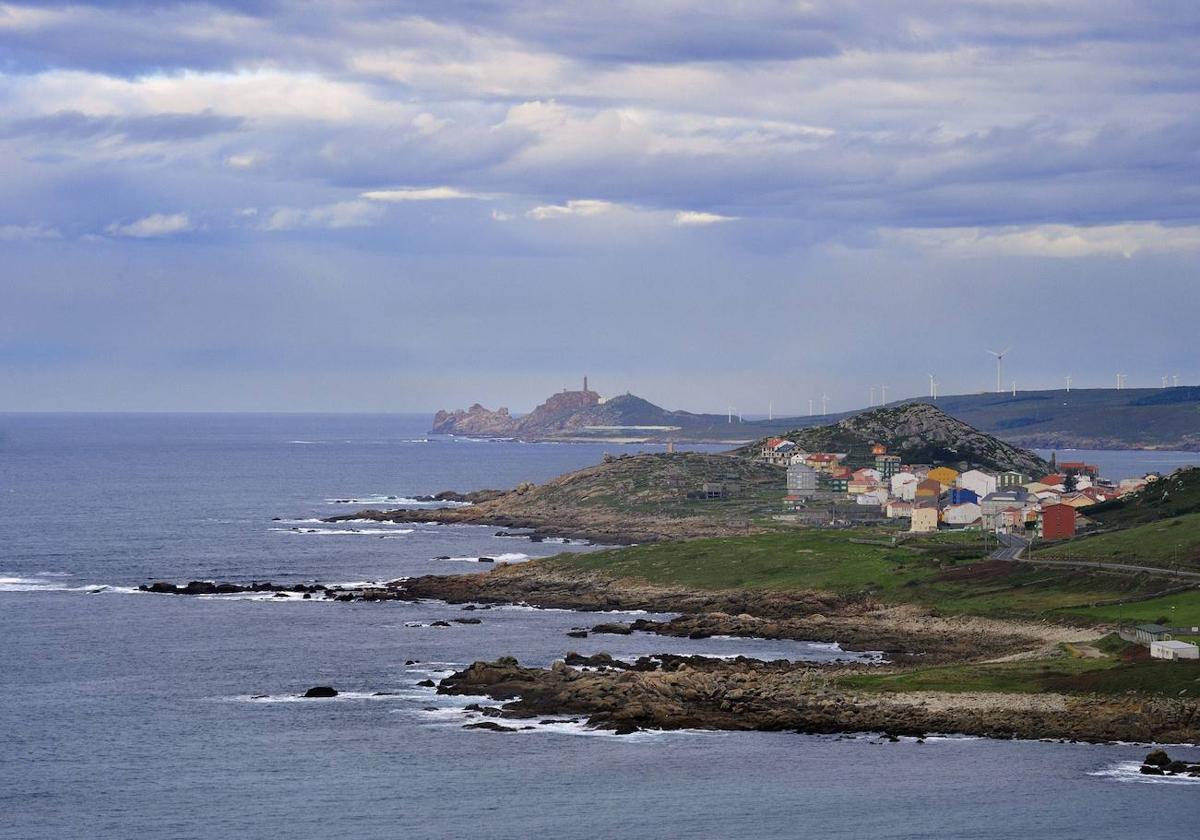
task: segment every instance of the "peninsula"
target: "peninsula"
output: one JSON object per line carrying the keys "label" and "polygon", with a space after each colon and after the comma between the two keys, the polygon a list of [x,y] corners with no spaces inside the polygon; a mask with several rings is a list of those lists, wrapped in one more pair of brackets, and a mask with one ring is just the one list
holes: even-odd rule
{"label": "peninsula", "polygon": [[[895,401],[886,406],[891,408],[925,402],[987,434],[1014,446],[1043,448],[1148,449],[1200,450],[1200,387],[1176,386],[1156,389],[1144,388],[1051,390],[939,396]],[[566,390],[551,397],[527,415],[513,416],[506,407],[491,411],[478,404],[464,410],[437,412],[431,428],[432,433],[480,437],[518,438],[524,440],[597,440],[616,439],[660,442],[675,441],[739,443],[795,430],[822,426],[871,411],[866,409],[824,415],[745,420],[734,414],[708,414],[664,409],[641,397],[625,394],[605,399],[585,384],[582,391]]]}

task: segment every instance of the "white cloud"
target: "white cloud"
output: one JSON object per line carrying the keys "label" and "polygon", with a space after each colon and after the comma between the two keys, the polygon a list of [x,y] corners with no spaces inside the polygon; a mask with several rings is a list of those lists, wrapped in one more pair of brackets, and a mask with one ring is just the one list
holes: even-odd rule
{"label": "white cloud", "polygon": [[22,241],[52,239],[61,239],[61,234],[57,229],[44,227],[40,225],[2,225],[0,229],[0,241]]}
{"label": "white cloud", "polygon": [[68,18],[69,12],[58,12],[50,10],[41,10],[25,6],[20,6],[9,4],[0,4],[0,30],[23,30],[27,31],[41,28]]}
{"label": "white cloud", "polygon": [[884,231],[884,240],[923,250],[970,256],[1036,256],[1056,258],[1074,258],[1096,256],[1117,256],[1129,258],[1139,253],[1183,252],[1200,250],[1200,226],[1167,226],[1151,221],[1119,224],[1087,226],[1056,224],[989,228],[969,227],[926,229],[904,228]]}
{"label": "white cloud", "polygon": [[493,208],[491,212],[491,217],[494,221],[501,222],[505,222],[511,220],[512,216],[508,213]]}
{"label": "white cloud", "polygon": [[263,226],[264,230],[279,231],[300,228],[320,228],[337,229],[370,225],[380,217],[380,208],[363,201],[347,201],[321,206],[308,208],[280,207],[275,209]]}
{"label": "white cloud", "polygon": [[449,119],[439,118],[428,112],[422,112],[412,119],[412,124],[422,135],[431,135],[436,133],[445,127],[451,122]]}
{"label": "white cloud", "polygon": [[700,211],[679,211],[674,215],[673,223],[678,226],[702,226],[736,220],[737,217],[728,216]]}
{"label": "white cloud", "polygon": [[225,161],[227,165],[234,168],[243,169],[254,167],[262,161],[262,156],[256,153],[242,153],[228,156]]}
{"label": "white cloud", "polygon": [[402,188],[387,190],[378,190],[361,193],[361,197],[374,201],[391,202],[466,199],[484,199],[489,196],[462,191],[456,188],[444,186],[429,188]]}
{"label": "white cloud", "polygon": [[187,214],[183,213],[173,214],[154,214],[137,220],[128,224],[112,223],[106,229],[109,234],[114,236],[140,238],[148,238],[168,236],[191,230],[193,226]]}
{"label": "white cloud", "polygon": [[605,201],[597,200],[571,200],[562,205],[546,205],[538,206],[528,211],[525,215],[529,218],[539,221],[568,217],[589,217],[605,214],[617,209],[620,205]]}

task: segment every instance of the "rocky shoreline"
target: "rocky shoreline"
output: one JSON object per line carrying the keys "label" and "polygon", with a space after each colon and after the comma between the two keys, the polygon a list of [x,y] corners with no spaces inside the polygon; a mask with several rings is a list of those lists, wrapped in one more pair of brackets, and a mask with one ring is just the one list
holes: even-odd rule
{"label": "rocky shoreline", "polygon": [[349,602],[441,600],[473,611],[497,604],[521,604],[591,612],[640,610],[675,614],[672,618],[595,623],[568,635],[648,633],[691,638],[726,636],[835,642],[852,651],[881,651],[887,664],[770,662],[659,655],[625,663],[603,654],[585,657],[570,653],[549,668],[524,667],[511,658],[475,663],[438,683],[440,694],[485,695],[503,704],[494,715],[518,720],[560,715],[584,718],[593,726],[628,732],[643,728],[671,729],[790,730],[813,733],[876,731],[911,736],[935,732],[1011,738],[1200,743],[1200,704],[1196,700],[1126,695],[926,691],[898,692],[846,688],[839,680],[856,674],[901,671],[905,665],[957,664],[1052,655],[1062,642],[1094,639],[1098,630],[1051,623],[935,615],[916,607],[884,605],[867,598],[845,598],[826,593],[743,590],[701,591],[564,571],[542,563],[502,565],[484,574],[421,577],[353,587],[316,584],[151,583],[141,589],[159,594],[218,595],[245,592]]}
{"label": "rocky shoreline", "polygon": [[644,729],[689,729],[787,731],[819,734],[873,732],[920,737],[928,733],[955,733],[1005,739],[1042,739],[1099,742],[1193,743],[1200,739],[1200,710],[1194,701],[1052,694],[1027,695],[986,692],[938,692],[882,693],[849,691],[834,685],[831,669],[787,663],[663,656],[616,664],[588,662],[583,669],[560,659],[549,668],[523,667],[512,657],[477,663],[440,681],[438,693],[454,695],[485,695],[502,703],[497,715],[518,720],[555,715],[586,717],[589,725],[625,733]]}

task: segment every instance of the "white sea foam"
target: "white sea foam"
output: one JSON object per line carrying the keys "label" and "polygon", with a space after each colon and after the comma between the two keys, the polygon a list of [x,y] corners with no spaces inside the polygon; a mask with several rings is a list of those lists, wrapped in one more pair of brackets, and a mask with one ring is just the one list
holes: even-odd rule
{"label": "white sea foam", "polygon": [[240,695],[232,697],[216,698],[224,702],[245,702],[259,704],[297,703],[329,703],[342,701],[367,700],[379,701],[413,699],[398,692],[387,691],[379,692],[347,692],[338,692],[337,697],[325,698],[306,698],[299,694],[269,695]]}
{"label": "white sea foam", "polygon": [[1200,777],[1182,776],[1178,775],[1174,776],[1145,775],[1140,772],[1141,762],[1136,760],[1120,762],[1098,770],[1089,772],[1088,775],[1126,783],[1177,784],[1191,785],[1200,784]]}
{"label": "white sea foam", "polygon": [[413,533],[415,529],[375,528],[370,529],[358,528],[336,528],[272,527],[269,531],[301,535],[339,535],[372,536],[384,539],[388,539]]}
{"label": "white sea foam", "polygon": [[433,558],[445,562],[457,561],[458,562],[479,562],[481,557],[487,557],[496,562],[511,563],[522,562],[530,559],[529,555],[518,553],[505,553],[501,554],[495,554]]}
{"label": "white sea foam", "polygon": [[370,494],[361,496],[351,496],[325,499],[326,503],[342,505],[350,504],[359,505],[389,505],[423,509],[463,507],[470,506],[471,502],[449,501],[425,501],[403,496],[393,495]]}

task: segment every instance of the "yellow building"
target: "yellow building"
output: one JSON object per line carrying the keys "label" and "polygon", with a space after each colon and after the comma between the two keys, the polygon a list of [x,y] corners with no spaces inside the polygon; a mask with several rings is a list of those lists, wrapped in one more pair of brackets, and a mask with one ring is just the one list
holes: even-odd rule
{"label": "yellow building", "polygon": [[938,530],[939,512],[936,507],[920,507],[912,509],[912,521],[910,529],[911,532],[933,532]]}
{"label": "yellow building", "polygon": [[926,478],[938,481],[945,490],[955,485],[959,475],[958,471],[944,466],[932,468]]}

